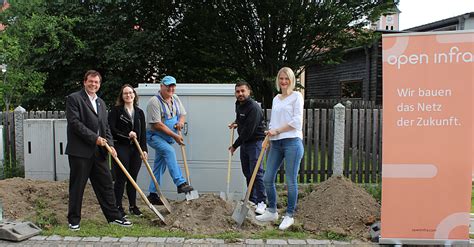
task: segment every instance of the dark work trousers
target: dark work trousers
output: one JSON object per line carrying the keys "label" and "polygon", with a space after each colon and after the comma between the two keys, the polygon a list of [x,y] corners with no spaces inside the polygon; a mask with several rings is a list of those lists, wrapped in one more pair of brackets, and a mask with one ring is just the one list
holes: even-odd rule
{"label": "dark work trousers", "polygon": [[[248,186],[251,179],[252,174],[255,168],[262,146],[262,142],[260,139],[259,141],[243,143],[240,147],[240,156],[242,169],[243,173],[246,178],[247,186]],[[258,170],[253,187],[249,200],[255,203],[266,202],[266,198],[265,189],[263,181],[264,170],[263,169],[263,161],[262,161]]]}
{"label": "dark work trousers", "polygon": [[[141,158],[138,150],[135,145],[115,144],[115,148],[117,152],[118,157],[121,162],[136,183],[137,178],[141,165]],[[112,170],[114,171],[116,179],[114,185],[114,190],[116,201],[116,206],[122,206],[122,202],[125,185],[126,183],[126,191],[130,206],[136,206],[136,191],[132,184],[128,179],[119,166],[118,166],[114,160]]]}
{"label": "dark work trousers", "polygon": [[111,173],[108,166],[107,160],[101,157],[95,155],[90,158],[82,158],[68,155],[70,171],[69,193],[68,222],[73,225],[79,224],[81,219],[81,212],[83,196],[87,180],[90,179],[93,188],[104,215],[108,222],[121,218],[115,202],[115,197],[113,191],[113,183]]}

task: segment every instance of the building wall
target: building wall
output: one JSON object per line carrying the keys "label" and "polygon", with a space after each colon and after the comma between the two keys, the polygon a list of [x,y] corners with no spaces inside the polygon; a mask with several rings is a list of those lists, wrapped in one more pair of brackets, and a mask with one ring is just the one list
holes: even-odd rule
{"label": "building wall", "polygon": [[371,82],[370,89],[371,89],[370,94],[370,100],[374,101],[378,105],[382,104],[382,67],[382,40],[380,39],[373,44],[371,51],[371,57],[372,57],[371,61],[370,84]]}
{"label": "building wall", "polygon": [[341,81],[350,80],[355,80],[364,79],[366,64],[364,49],[359,49],[349,53],[344,56],[344,62],[333,65],[316,65],[308,66],[306,70],[306,99],[341,99]]}
{"label": "building wall", "polygon": [[464,25],[464,30],[474,29],[474,17],[473,17],[466,19]]}
{"label": "building wall", "polygon": [[306,99],[342,99],[341,85],[341,81],[362,80],[362,96],[360,100],[381,102],[382,96],[382,62],[381,58],[382,54],[381,39],[370,46],[347,51],[346,55],[343,57],[344,61],[338,64],[332,65],[323,65],[317,64],[306,67]]}

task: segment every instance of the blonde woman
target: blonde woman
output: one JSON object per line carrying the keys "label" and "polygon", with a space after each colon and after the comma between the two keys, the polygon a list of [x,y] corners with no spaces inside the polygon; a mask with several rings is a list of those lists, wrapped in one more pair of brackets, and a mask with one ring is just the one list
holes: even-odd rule
{"label": "blonde woman", "polygon": [[304,101],[301,93],[294,91],[296,83],[294,73],[289,67],[284,67],[277,73],[276,86],[281,93],[274,97],[269,128],[266,134],[269,136],[271,141],[267,163],[266,171],[263,179],[267,195],[268,203],[266,211],[261,215],[255,218],[260,221],[277,221],[279,217],[276,206],[277,198],[275,184],[276,175],[283,160],[285,161],[285,174],[288,192],[288,204],[285,216],[279,226],[279,230],[285,230],[289,227],[294,224],[294,214],[296,206],[298,194],[297,176],[304,151],[302,140],[303,110]]}

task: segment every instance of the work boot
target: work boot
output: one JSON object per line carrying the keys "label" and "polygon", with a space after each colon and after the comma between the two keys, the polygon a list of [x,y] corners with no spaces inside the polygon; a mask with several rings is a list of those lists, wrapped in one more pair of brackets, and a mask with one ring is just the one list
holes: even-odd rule
{"label": "work boot", "polygon": [[183,183],[177,187],[177,192],[180,193],[188,193],[194,190],[192,186],[191,186],[186,182]]}
{"label": "work boot", "polygon": [[130,206],[129,209],[130,214],[137,216],[143,216],[143,214],[139,209],[137,206]]}
{"label": "work boot", "polygon": [[147,197],[147,198],[151,204],[156,205],[163,205],[163,204],[159,197],[156,193],[150,193]]}

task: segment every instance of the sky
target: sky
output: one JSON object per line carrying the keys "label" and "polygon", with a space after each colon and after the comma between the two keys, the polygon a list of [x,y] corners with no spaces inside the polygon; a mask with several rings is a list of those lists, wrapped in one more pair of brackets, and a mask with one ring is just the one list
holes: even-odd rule
{"label": "sky", "polygon": [[470,12],[474,12],[474,0],[400,0],[398,7],[401,12],[400,17],[400,30],[422,25],[440,20],[456,16]]}

